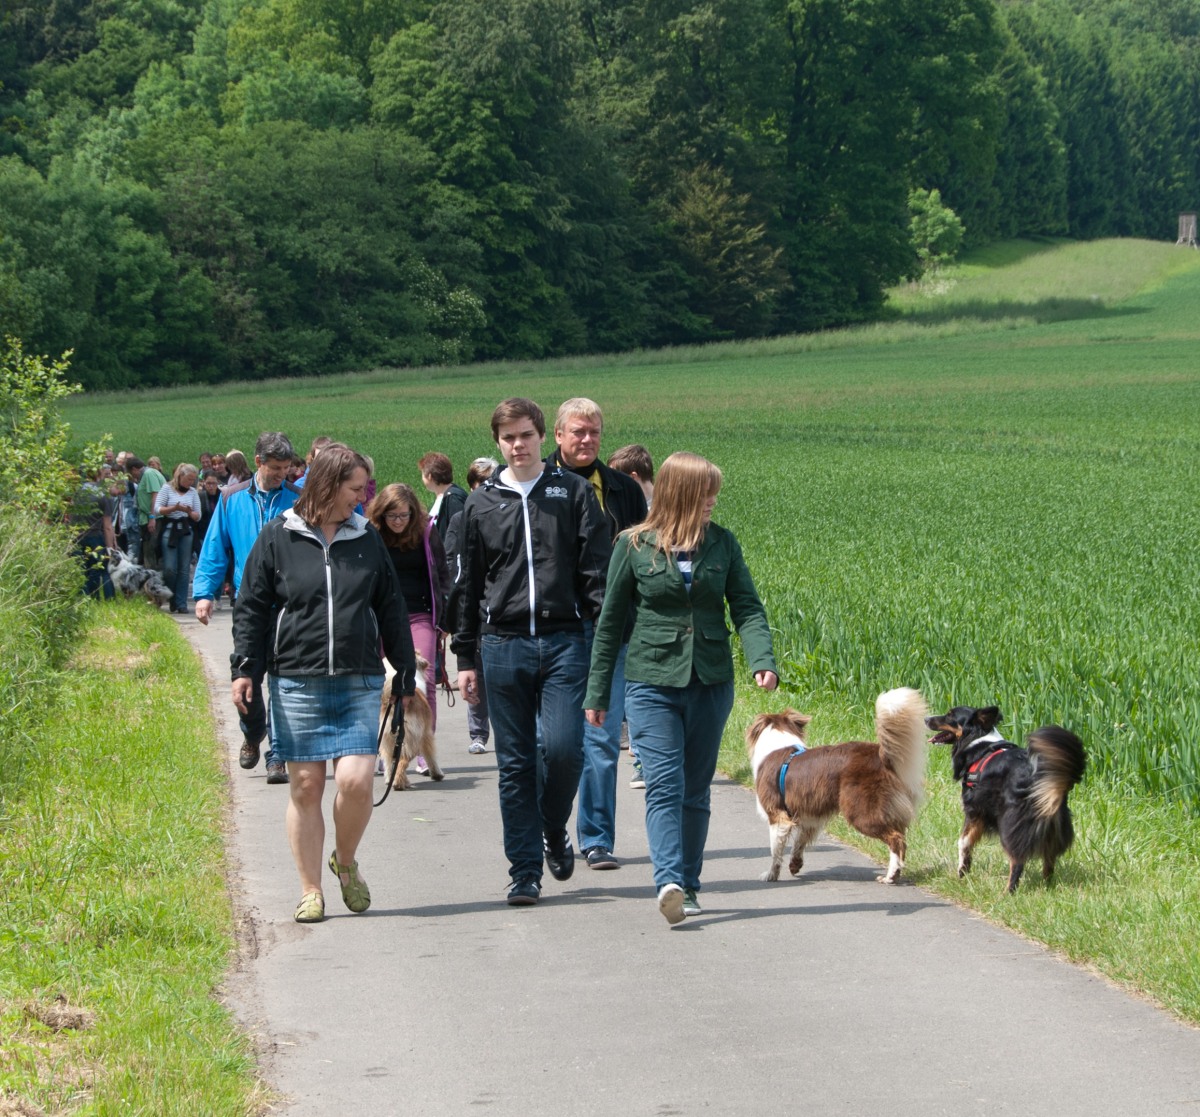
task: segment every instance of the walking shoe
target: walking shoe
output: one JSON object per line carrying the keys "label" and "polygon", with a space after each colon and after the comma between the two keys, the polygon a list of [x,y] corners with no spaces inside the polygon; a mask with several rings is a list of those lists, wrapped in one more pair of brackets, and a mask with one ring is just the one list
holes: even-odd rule
{"label": "walking shoe", "polygon": [[634,757],[632,776],[629,785],[631,789],[644,789],[646,786],[641,761]]}
{"label": "walking shoe", "polygon": [[696,889],[688,888],[684,888],[684,895],[683,906],[682,908],[684,916],[697,916],[703,913],[698,901]]}
{"label": "walking shoe", "polygon": [[335,850],[331,853],[328,863],[329,867],[339,879],[343,899],[348,909],[356,914],[366,911],[370,905],[370,893],[366,882],[359,876],[357,860],[353,860],[348,864],[339,863]]}
{"label": "walking shoe", "polygon": [[415,770],[418,774],[427,775],[429,774],[429,768],[427,762],[423,756],[418,755],[415,759],[414,765]]}
{"label": "walking shoe", "polygon": [[385,775],[385,769],[382,756],[378,756],[376,761],[375,774],[377,776]]}
{"label": "walking shoe", "polygon": [[314,923],[323,921],[325,917],[323,894],[319,891],[306,892],[295,909],[294,921],[300,923]]}
{"label": "walking shoe", "polygon": [[487,753],[487,743],[481,739],[473,739],[468,746],[468,752],[475,755]]}
{"label": "walking shoe", "polygon": [[266,764],[266,783],[275,785],[286,784],[290,782],[284,761],[277,758],[273,758]]}
{"label": "walking shoe", "polygon": [[571,877],[574,870],[575,856],[568,833],[565,829],[552,836],[544,835],[544,851],[546,864],[555,880],[565,881]]}
{"label": "walking shoe", "polygon": [[244,735],[239,754],[239,766],[244,769],[252,769],[256,767],[260,758],[260,746],[266,735],[265,731],[253,738],[248,735]]}
{"label": "walking shoe", "polygon": [[532,878],[524,878],[513,883],[507,897],[507,905],[512,906],[531,906],[537,904],[540,897],[540,883]]}
{"label": "walking shoe", "polygon": [[658,903],[659,909],[669,924],[675,925],[683,921],[685,917],[684,906],[685,895],[683,889],[677,884],[672,883],[663,886],[658,893]]}
{"label": "walking shoe", "polygon": [[604,846],[595,846],[584,851],[587,863],[590,868],[600,870],[618,869],[620,865],[619,861],[613,853]]}

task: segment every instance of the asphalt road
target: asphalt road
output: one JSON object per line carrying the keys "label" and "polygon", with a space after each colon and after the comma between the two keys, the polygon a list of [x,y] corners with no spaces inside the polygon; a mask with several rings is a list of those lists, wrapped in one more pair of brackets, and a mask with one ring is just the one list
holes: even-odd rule
{"label": "asphalt road", "polygon": [[542,903],[526,910],[508,908],[493,754],[468,755],[464,706],[440,707],[438,740],[446,779],[440,785],[416,776],[414,790],[393,794],[375,813],[358,856],[374,905],[361,917],[345,911],[333,875],[326,881],[327,922],[305,927],[291,921],[300,890],[283,829],[286,787],[267,787],[262,765],[248,773],[236,765],[240,735],[229,697],[230,611],[225,608],[206,629],[188,615],[178,622],[204,658],[229,764],[231,885],[244,932],[242,956],[223,993],[259,1047],[263,1079],[280,1095],[273,1112],[298,1117],[350,1114],[509,1115],[886,1114],[890,1117],[976,1114],[1135,1115],[1200,1114],[1200,1033],[1091,974],[912,885],[880,886],[873,862],[823,836],[808,857],[802,880],[766,885],[756,879],[767,863],[766,832],[748,791],[724,779],[716,783],[700,916],[670,929],[655,906],[639,792],[629,789],[627,753],[622,756],[617,814],[619,870],[600,873],[581,864],[564,885],[546,875]]}

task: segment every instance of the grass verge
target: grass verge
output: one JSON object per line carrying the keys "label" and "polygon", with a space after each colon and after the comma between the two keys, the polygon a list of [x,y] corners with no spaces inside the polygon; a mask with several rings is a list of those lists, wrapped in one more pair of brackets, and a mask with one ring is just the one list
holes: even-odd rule
{"label": "grass verge", "polygon": [[0,879],[7,914],[0,929],[0,1097],[30,1113],[248,1114],[260,1111],[265,1099],[256,1077],[252,1047],[216,994],[233,960],[233,921],[224,872],[224,775],[200,664],[170,620],[135,601],[93,605],[87,636],[28,747],[34,751],[6,805]]}

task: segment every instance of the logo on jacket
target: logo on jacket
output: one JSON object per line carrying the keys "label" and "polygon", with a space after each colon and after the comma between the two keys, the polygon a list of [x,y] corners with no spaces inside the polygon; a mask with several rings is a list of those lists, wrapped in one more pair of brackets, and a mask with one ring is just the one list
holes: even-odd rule
{"label": "logo on jacket", "polygon": [[567,488],[562,486],[547,486],[545,492],[546,497],[561,499],[567,499],[569,495]]}

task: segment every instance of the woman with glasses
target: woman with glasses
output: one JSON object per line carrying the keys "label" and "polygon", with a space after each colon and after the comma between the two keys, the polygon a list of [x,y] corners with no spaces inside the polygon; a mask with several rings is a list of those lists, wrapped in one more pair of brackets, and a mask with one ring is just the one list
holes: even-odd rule
{"label": "woman with glasses", "polygon": [[[442,540],[412,487],[401,483],[392,483],[381,489],[369,505],[368,518],[382,536],[393,562],[408,613],[414,648],[426,661],[426,689],[432,715],[432,726],[436,730],[436,666],[437,634],[443,623],[443,613],[449,589],[449,577]],[[422,756],[415,760],[416,770],[424,775],[430,770]]]}

